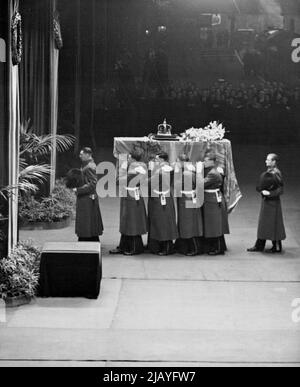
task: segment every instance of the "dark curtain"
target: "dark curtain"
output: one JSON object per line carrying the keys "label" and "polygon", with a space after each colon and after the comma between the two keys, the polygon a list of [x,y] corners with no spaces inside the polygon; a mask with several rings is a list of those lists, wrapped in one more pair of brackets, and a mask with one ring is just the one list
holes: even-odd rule
{"label": "dark curtain", "polygon": [[7,6],[0,6],[0,45],[1,43],[0,51],[1,49],[0,58],[0,123],[0,187],[8,184],[8,165],[7,148],[8,144],[7,129],[7,115],[3,112],[7,112],[7,102],[6,98],[7,90],[7,83],[6,62],[7,32]]}
{"label": "dark curtain", "polygon": [[21,122],[24,123],[30,120],[32,126],[37,134],[44,134],[50,132],[50,108],[51,108],[49,96],[50,78],[50,41],[49,37],[52,32],[52,24],[50,24],[51,0],[22,0],[21,4],[21,11],[23,18],[23,42],[24,48],[22,62],[20,68],[21,115]]}

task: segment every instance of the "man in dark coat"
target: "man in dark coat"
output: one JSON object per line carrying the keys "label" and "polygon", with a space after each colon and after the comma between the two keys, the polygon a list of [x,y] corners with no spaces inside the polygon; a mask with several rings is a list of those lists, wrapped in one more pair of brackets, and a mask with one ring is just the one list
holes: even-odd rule
{"label": "man in dark coat", "polygon": [[149,231],[148,248],[153,253],[161,256],[173,254],[174,250],[173,241],[178,238],[178,234],[176,222],[176,215],[174,201],[171,190],[171,176],[173,169],[168,162],[168,154],[161,152],[156,156],[156,160],[154,168],[152,171],[149,183],[150,185],[150,195],[148,203]]}
{"label": "man in dark coat", "polygon": [[79,156],[82,163],[82,167],[81,169],[82,173],[83,185],[73,189],[77,196],[76,209],[76,217],[75,230],[79,241],[99,241],[99,237],[103,232],[103,226],[99,203],[99,199],[96,190],[97,181],[96,168],[92,155],[92,150],[86,147],[82,149]]}
{"label": "man in dark coat", "polygon": [[273,245],[271,249],[267,250],[267,252],[274,253],[282,253],[282,242],[286,237],[280,197],[283,193],[283,181],[281,171],[277,168],[278,156],[275,154],[269,154],[266,159],[267,172],[263,173],[260,178],[260,181],[257,187],[257,191],[261,194],[262,200],[261,208],[259,218],[257,237],[257,240],[254,246],[248,249],[249,252],[262,252],[265,248],[266,240],[271,240]]}
{"label": "man in dark coat", "polygon": [[229,233],[229,229],[227,208],[224,196],[222,191],[223,187],[223,177],[221,169],[216,167],[216,154],[212,151],[208,150],[205,155],[204,160],[204,203],[203,207],[204,227],[204,234],[207,253],[210,255],[223,255],[227,249],[226,246],[224,235]]}
{"label": "man in dark coat", "polygon": [[201,207],[197,205],[196,178],[196,166],[191,163],[186,154],[181,154],[176,162],[175,169],[174,186],[178,197],[177,200],[178,225],[179,239],[177,239],[175,246],[176,251],[187,256],[195,256],[203,253],[203,226],[202,211]]}
{"label": "man in dark coat", "polygon": [[147,167],[142,161],[143,152],[133,151],[129,157],[129,161],[120,167],[119,178],[118,178],[121,189],[120,216],[120,228],[121,238],[119,246],[115,249],[110,251],[110,254],[122,254],[130,256],[140,254],[144,252],[144,248],[142,236],[148,233],[148,223],[144,199],[142,196],[141,186],[147,177]]}

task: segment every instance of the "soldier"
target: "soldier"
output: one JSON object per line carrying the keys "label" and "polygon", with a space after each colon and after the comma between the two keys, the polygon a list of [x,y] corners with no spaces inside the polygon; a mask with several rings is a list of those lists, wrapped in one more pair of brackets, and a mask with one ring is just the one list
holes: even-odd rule
{"label": "soldier", "polygon": [[257,190],[262,195],[262,201],[259,219],[257,236],[257,240],[254,246],[248,249],[249,252],[260,252],[264,251],[266,240],[271,240],[273,245],[271,249],[267,250],[267,252],[274,253],[282,253],[282,242],[286,237],[281,205],[280,197],[283,193],[283,181],[281,172],[277,167],[277,163],[279,159],[278,155],[274,154],[269,154],[266,159],[267,172],[261,175]]}
{"label": "soldier", "polygon": [[92,149],[85,147],[80,152],[79,158],[80,157],[82,164],[82,169],[81,167],[83,185],[73,189],[77,196],[76,207],[76,215],[75,230],[79,241],[99,241],[99,236],[101,236],[103,232],[103,226],[99,203],[99,199],[96,190],[97,180],[96,169],[96,165],[93,159]]}
{"label": "soldier", "polygon": [[223,182],[222,169],[216,167],[216,155],[213,151],[209,150],[205,153],[204,160],[204,203],[203,207],[204,227],[204,233],[207,253],[210,255],[223,255],[227,249],[226,246],[224,235],[229,233],[228,217],[226,204],[222,190],[223,188]]}
{"label": "soldier", "polygon": [[178,159],[175,168],[175,188],[178,194],[177,202],[178,224],[179,240],[178,238],[175,245],[176,251],[187,256],[194,256],[203,253],[203,243],[202,239],[203,235],[203,223],[201,207],[197,207],[196,178],[196,168],[190,161],[187,155],[181,154]]}
{"label": "soldier", "polygon": [[173,241],[177,239],[178,233],[176,223],[176,217],[174,201],[171,191],[171,174],[173,171],[168,162],[168,154],[161,152],[156,157],[154,169],[149,180],[150,187],[150,195],[148,203],[149,233],[148,248],[153,253],[162,256],[174,253]]}
{"label": "soldier", "polygon": [[120,205],[120,228],[121,238],[119,246],[115,250],[111,250],[109,254],[123,254],[128,256],[140,254],[144,252],[144,248],[142,236],[148,232],[148,223],[144,199],[142,198],[141,185],[147,176],[147,167],[142,161],[143,153],[136,150],[129,157],[128,165],[121,166],[120,171],[119,183],[121,184],[122,195]]}

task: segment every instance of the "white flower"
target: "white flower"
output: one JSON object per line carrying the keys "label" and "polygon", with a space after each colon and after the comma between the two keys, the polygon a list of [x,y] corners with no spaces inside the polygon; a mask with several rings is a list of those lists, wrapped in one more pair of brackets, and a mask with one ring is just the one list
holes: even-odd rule
{"label": "white flower", "polygon": [[215,121],[208,123],[210,124],[203,128],[196,128],[192,127],[185,131],[186,132],[182,134],[184,140],[193,141],[214,141],[221,140],[224,138],[225,134],[225,127],[224,129],[222,123],[220,124],[216,121]]}
{"label": "white flower", "polygon": [[163,172],[167,172],[166,173],[173,171],[173,168],[170,166],[166,165],[161,168]]}

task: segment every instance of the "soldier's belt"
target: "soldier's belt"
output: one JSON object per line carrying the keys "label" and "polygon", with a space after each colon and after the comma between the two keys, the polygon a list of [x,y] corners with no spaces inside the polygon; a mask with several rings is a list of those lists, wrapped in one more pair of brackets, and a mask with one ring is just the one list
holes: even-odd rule
{"label": "soldier's belt", "polygon": [[191,196],[193,203],[196,204],[197,202],[197,198],[196,191],[194,190],[190,191],[181,191],[181,195],[182,194],[186,196]]}
{"label": "soldier's belt", "polygon": [[140,188],[138,187],[125,187],[125,189],[129,192],[134,192],[136,202],[137,201],[141,200],[140,199]]}
{"label": "soldier's belt", "polygon": [[164,191],[153,190],[154,193],[160,196],[161,205],[164,206],[166,206],[166,195],[169,194],[170,190]]}
{"label": "soldier's belt", "polygon": [[158,195],[162,195],[166,196],[170,191],[171,190],[163,191],[159,191],[154,189],[153,192]]}
{"label": "soldier's belt", "polygon": [[220,192],[220,189],[207,189],[203,192],[210,193],[215,193]]}
{"label": "soldier's belt", "polygon": [[216,195],[216,199],[219,204],[223,203],[222,202],[222,194],[220,189],[208,189],[203,191],[206,193],[211,193]]}
{"label": "soldier's belt", "polygon": [[181,191],[181,194],[188,195],[195,195],[196,193],[196,191],[194,190],[190,191]]}

